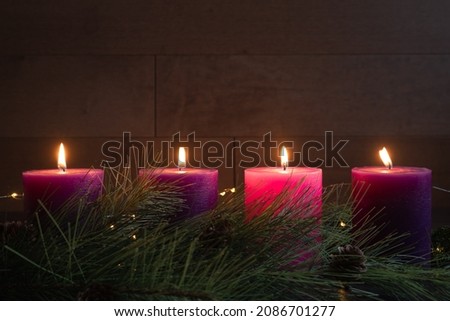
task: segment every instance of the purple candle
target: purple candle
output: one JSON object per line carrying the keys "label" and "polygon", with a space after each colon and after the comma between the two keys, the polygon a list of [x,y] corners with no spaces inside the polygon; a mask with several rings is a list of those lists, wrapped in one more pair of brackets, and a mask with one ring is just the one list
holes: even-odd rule
{"label": "purple candle", "polygon": [[192,217],[204,212],[211,210],[217,205],[218,195],[218,173],[217,169],[185,168],[186,161],[185,160],[184,148],[180,148],[179,157],[179,168],[140,169],[139,176],[155,179],[159,182],[168,184],[176,187],[180,194],[180,198],[184,200],[184,204],[183,208],[179,213],[175,213],[176,215],[175,219]]}
{"label": "purple candle", "polygon": [[432,188],[431,177],[431,170],[426,168],[410,167],[392,167],[392,163],[385,148],[379,152],[386,167],[361,167],[352,169],[352,184],[354,192],[355,207],[352,221],[355,229],[362,228],[366,220],[370,219],[378,228],[379,232],[371,243],[381,240],[391,234],[408,234],[401,241],[403,248],[408,249],[404,254],[420,257],[426,259],[430,257],[431,249],[430,233],[431,229],[431,192]]}
{"label": "purple candle", "polygon": [[51,213],[57,210],[70,199],[78,196],[85,197],[88,202],[96,200],[101,193],[103,185],[103,170],[86,168],[67,169],[65,163],[64,148],[62,143],[60,147],[58,165],[59,169],[33,170],[23,172],[22,175],[24,194],[24,210],[28,217],[32,218],[34,213],[39,207],[39,199]]}

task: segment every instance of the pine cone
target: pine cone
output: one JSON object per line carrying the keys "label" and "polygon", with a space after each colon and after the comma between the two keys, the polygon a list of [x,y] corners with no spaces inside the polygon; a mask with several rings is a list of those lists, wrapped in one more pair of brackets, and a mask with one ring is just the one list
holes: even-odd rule
{"label": "pine cone", "polygon": [[332,270],[340,271],[345,272],[365,272],[367,269],[366,264],[366,258],[363,252],[356,246],[350,245],[348,244],[344,246],[339,246],[337,249],[337,253],[331,254],[331,260],[329,265]]}
{"label": "pine cone", "polygon": [[78,301],[112,301],[116,299],[114,290],[111,286],[104,284],[93,283],[87,287],[82,291],[78,292],[77,297]]}

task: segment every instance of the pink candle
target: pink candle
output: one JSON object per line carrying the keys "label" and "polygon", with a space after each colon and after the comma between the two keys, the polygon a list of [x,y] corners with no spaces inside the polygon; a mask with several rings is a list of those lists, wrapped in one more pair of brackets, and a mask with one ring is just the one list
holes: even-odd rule
{"label": "pink candle", "polygon": [[[305,218],[315,218],[320,221],[321,215],[322,193],[322,170],[317,168],[294,167],[289,169],[287,166],[287,154],[285,148],[283,148],[282,163],[283,166],[279,168],[271,168],[263,167],[246,169],[244,173],[245,185],[245,203],[247,218],[248,221],[262,214],[270,206],[274,206],[271,210],[276,215],[286,211],[291,211],[292,217],[300,219]],[[298,255],[290,264],[295,265],[311,257],[314,253],[304,248],[310,246],[304,243],[303,248]],[[320,238],[318,229],[306,236],[319,242]],[[295,246],[309,241],[299,239],[297,240],[291,240]]]}
{"label": "pink candle", "polygon": [[64,149],[61,143],[60,150],[60,155],[58,165],[60,169],[33,170],[23,172],[22,175],[24,195],[24,211],[31,219],[34,213],[39,207],[39,199],[51,213],[57,210],[70,199],[78,196],[86,198],[88,202],[96,200],[101,193],[103,184],[103,170],[86,168],[70,169],[66,169],[64,155]]}
{"label": "pink candle", "polygon": [[250,220],[259,215],[271,205],[283,192],[285,196],[274,213],[278,213],[288,206],[309,209],[309,215],[320,218],[321,214],[322,180],[322,170],[317,168],[296,167],[288,168],[287,150],[283,146],[281,160],[282,166],[278,168],[271,168],[263,167],[246,169],[244,173],[245,187],[245,203],[247,214],[247,219]]}
{"label": "pink candle", "polygon": [[312,216],[320,217],[321,213],[322,179],[322,170],[317,168],[305,168],[301,167],[287,168],[274,168],[260,167],[246,169],[244,174],[245,178],[245,204],[247,211],[247,217],[249,220],[259,215],[279,197],[284,193],[287,197],[278,205],[280,205],[276,212],[282,211],[284,206],[296,206],[300,208],[309,208]]}
{"label": "pink candle", "polygon": [[[175,213],[175,219],[182,218],[192,217],[201,213],[211,210],[217,205],[218,195],[218,169],[184,168],[186,163],[184,158],[179,160],[179,168],[145,169],[139,170],[139,176],[153,178],[162,183],[166,183],[176,187],[180,194],[180,198],[184,201],[184,208],[180,209],[179,213]],[[180,154],[184,153],[184,148],[180,148]]]}
{"label": "pink candle", "polygon": [[[352,181],[355,205],[353,219],[354,229],[363,228],[366,220],[370,218],[375,225],[379,227],[379,232],[371,243],[384,239],[390,234],[408,234],[408,236],[400,241],[403,248],[408,249],[404,254],[425,258],[429,258],[431,250],[430,232],[431,228],[431,196],[432,186],[431,179],[432,175],[430,170],[426,168],[410,167],[393,167],[390,158],[384,158],[386,167],[361,167],[352,169]],[[389,157],[384,148],[379,154]]]}

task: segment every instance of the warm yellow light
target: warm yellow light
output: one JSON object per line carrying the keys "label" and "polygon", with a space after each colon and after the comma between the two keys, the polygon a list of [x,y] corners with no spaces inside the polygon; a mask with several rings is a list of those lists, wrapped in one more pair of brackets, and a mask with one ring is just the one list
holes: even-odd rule
{"label": "warm yellow light", "polygon": [[1,199],[6,199],[11,198],[17,200],[21,199],[23,196],[23,194],[19,194],[14,192],[13,193],[5,195],[1,195],[0,198]]}
{"label": "warm yellow light", "polygon": [[64,146],[62,142],[60,145],[58,157],[58,167],[61,171],[65,172],[67,168],[66,164],[65,153]]}
{"label": "warm yellow light", "polygon": [[346,227],[346,223],[342,221],[340,221],[340,226],[342,227]]}
{"label": "warm yellow light", "polygon": [[178,167],[179,169],[187,167],[186,166],[186,152],[184,147],[180,147],[179,149],[178,158]]}
{"label": "warm yellow light", "polygon": [[340,288],[337,290],[339,301],[348,301],[347,292],[347,290],[343,288]]}
{"label": "warm yellow light", "polygon": [[390,157],[385,147],[382,147],[384,148],[380,150],[379,153],[380,156],[382,161],[387,168],[391,169],[393,165]]}
{"label": "warm yellow light", "polygon": [[286,168],[288,164],[288,157],[286,147],[283,146],[282,148],[281,155],[281,164],[283,167],[283,169],[287,169]]}
{"label": "warm yellow light", "polygon": [[136,235],[132,235],[132,239],[135,240],[137,239],[137,236]]}
{"label": "warm yellow light", "polygon": [[236,188],[234,187],[230,188],[227,188],[223,190],[223,191],[219,193],[220,196],[224,196],[228,193],[234,193],[236,192]]}

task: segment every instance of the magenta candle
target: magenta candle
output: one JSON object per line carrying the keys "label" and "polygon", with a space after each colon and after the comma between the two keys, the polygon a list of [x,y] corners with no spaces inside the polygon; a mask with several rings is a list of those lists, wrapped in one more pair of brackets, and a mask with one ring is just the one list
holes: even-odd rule
{"label": "magenta candle", "polygon": [[80,168],[78,169],[68,169],[64,172],[59,170],[34,170],[23,172],[22,174],[24,194],[24,207],[25,211],[28,215],[32,215],[35,210],[39,207],[38,200],[41,200],[46,207],[51,211],[57,210],[70,199],[77,196],[85,197],[88,202],[96,200],[101,194],[103,183],[103,170],[95,169]]}
{"label": "magenta candle", "polygon": [[391,162],[388,167],[361,167],[352,169],[352,184],[354,192],[354,199],[355,205],[353,219],[354,228],[363,228],[364,222],[370,218],[379,228],[379,232],[371,243],[381,240],[391,234],[409,234],[406,238],[401,240],[402,246],[410,249],[404,254],[425,258],[429,258],[431,250],[430,232],[431,228],[431,209],[432,173],[428,168],[408,167],[393,167]]}
{"label": "magenta candle", "polygon": [[218,171],[214,169],[186,168],[181,169],[175,168],[165,168],[161,169],[140,169],[139,176],[151,178],[155,178],[158,182],[170,184],[179,190],[180,196],[184,201],[185,205],[184,209],[177,213],[175,218],[186,218],[195,216],[203,212],[211,210],[217,205],[218,195]]}
{"label": "magenta candle", "polygon": [[280,208],[276,209],[276,212],[281,211],[284,206],[297,206],[300,208],[311,208],[311,215],[320,218],[321,214],[322,180],[322,170],[317,168],[296,167],[288,168],[274,168],[260,167],[246,169],[244,173],[245,185],[245,203],[247,214],[247,219],[249,220],[259,215],[279,197],[283,192],[287,196],[286,199],[280,202]]}

